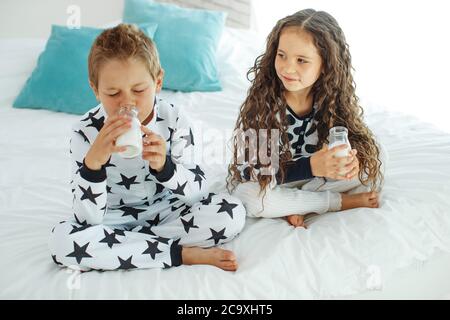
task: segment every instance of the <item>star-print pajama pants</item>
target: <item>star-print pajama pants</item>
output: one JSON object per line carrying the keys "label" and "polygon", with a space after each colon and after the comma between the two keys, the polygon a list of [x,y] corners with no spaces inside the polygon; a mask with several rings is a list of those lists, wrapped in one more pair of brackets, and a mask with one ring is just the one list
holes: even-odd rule
{"label": "star-print pajama pants", "polygon": [[103,223],[98,225],[81,224],[74,220],[61,222],[53,228],[49,241],[49,248],[54,262],[60,266],[83,271],[95,270],[107,270],[145,268],[166,268],[182,264],[181,254],[182,246],[212,247],[232,240],[244,227],[246,212],[240,200],[227,194],[218,194],[210,193],[203,200],[190,206],[172,195],[149,206],[136,207],[130,208],[128,213],[124,215],[124,210],[111,209],[105,214]]}

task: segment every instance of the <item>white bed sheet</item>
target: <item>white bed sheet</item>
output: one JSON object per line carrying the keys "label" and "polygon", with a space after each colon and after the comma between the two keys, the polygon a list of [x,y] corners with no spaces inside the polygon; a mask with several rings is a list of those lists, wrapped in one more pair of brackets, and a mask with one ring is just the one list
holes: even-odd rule
{"label": "white bed sheet", "polygon": [[[0,41],[0,298],[15,299],[279,299],[336,298],[367,293],[378,277],[382,288],[399,270],[450,252],[450,136],[414,118],[372,107],[366,110],[366,121],[390,154],[380,209],[357,209],[311,217],[307,221],[308,229],[295,229],[280,219],[248,219],[243,232],[229,244],[223,245],[236,253],[240,266],[237,272],[226,272],[210,266],[184,266],[163,270],[141,270],[114,272],[88,272],[76,277],[72,271],[58,268],[51,260],[47,247],[48,234],[54,224],[71,216],[69,145],[70,126],[79,116],[41,110],[13,109],[12,102],[32,70],[45,44],[44,40],[17,39]],[[179,93],[164,91],[161,96],[183,105],[199,129],[203,130],[206,171],[213,190],[224,190],[227,158],[220,150],[229,137],[248,86],[244,75],[261,49],[261,40],[250,32],[227,29],[220,44],[219,61],[223,91],[214,93]],[[449,277],[445,270],[439,277]]]}

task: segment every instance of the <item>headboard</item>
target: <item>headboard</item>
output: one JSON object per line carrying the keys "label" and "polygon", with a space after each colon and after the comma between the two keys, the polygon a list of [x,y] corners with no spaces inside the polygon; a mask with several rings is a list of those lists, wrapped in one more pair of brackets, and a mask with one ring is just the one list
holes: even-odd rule
{"label": "headboard", "polygon": [[160,2],[172,3],[180,6],[194,8],[195,8],[224,11],[228,13],[227,25],[231,27],[240,28],[251,28],[252,6],[252,0],[157,0]]}

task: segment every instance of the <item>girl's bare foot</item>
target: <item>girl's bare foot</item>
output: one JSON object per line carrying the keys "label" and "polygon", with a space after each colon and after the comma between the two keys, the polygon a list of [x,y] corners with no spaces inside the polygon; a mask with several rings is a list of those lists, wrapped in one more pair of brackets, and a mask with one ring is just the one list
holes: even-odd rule
{"label": "girl's bare foot", "polygon": [[378,199],[378,192],[367,192],[365,193],[361,193],[349,195],[341,192],[342,200],[341,210],[345,210],[350,209],[362,207],[375,208],[379,208]]}
{"label": "girl's bare foot", "polygon": [[286,216],[286,220],[287,220],[289,224],[295,227],[302,227],[306,229],[306,225],[304,222],[304,216],[302,215],[295,214],[293,215]]}
{"label": "girl's bare foot", "polygon": [[182,247],[182,258],[183,264],[190,265],[199,264],[203,264],[212,265],[220,268],[227,271],[235,271],[238,267],[235,255],[232,251],[226,250],[219,248],[215,247],[211,248],[189,247]]}

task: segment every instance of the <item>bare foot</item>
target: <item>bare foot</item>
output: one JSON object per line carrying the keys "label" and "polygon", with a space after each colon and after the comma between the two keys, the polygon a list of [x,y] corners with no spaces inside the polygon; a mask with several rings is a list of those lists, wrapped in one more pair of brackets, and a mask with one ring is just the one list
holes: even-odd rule
{"label": "bare foot", "polygon": [[232,251],[226,250],[219,248],[215,247],[211,248],[189,247],[182,247],[182,258],[183,264],[190,265],[199,264],[203,264],[212,265],[220,268],[227,271],[236,271],[238,267],[235,255]]}
{"label": "bare foot", "polygon": [[302,227],[306,229],[306,225],[304,222],[304,216],[302,215],[295,214],[293,215],[286,216],[286,220],[287,220],[289,224],[295,227]]}
{"label": "bare foot", "polygon": [[377,208],[379,207],[378,200],[378,193],[376,192],[367,192],[365,193],[361,193],[349,195],[344,193],[341,193],[342,197],[342,206],[341,210],[345,210],[355,208],[364,207],[373,208]]}

